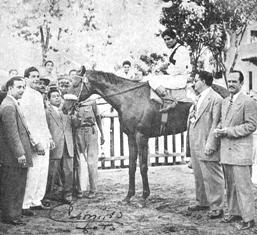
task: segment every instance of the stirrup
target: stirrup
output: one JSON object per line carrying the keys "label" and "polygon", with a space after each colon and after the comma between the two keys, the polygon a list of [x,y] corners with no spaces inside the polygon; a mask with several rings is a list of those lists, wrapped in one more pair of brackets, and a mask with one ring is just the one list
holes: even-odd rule
{"label": "stirrup", "polygon": [[174,101],[166,106],[166,107],[159,110],[160,113],[165,113],[169,111],[170,110],[175,108],[177,104],[177,101],[174,100]]}

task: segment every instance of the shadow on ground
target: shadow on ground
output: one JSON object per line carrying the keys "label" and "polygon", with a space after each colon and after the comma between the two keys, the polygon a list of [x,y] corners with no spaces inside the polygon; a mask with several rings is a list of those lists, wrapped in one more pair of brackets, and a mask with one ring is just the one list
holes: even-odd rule
{"label": "shadow on ground", "polygon": [[207,212],[196,212],[192,213],[187,211],[189,204],[194,202],[194,183],[192,171],[185,165],[179,166],[171,166],[153,167],[149,168],[149,178],[151,195],[144,206],[141,199],[142,189],[141,178],[138,170],[136,176],[136,196],[132,198],[131,203],[125,205],[122,201],[126,194],[128,185],[128,169],[108,170],[103,170],[99,171],[99,192],[96,199],[91,199],[83,198],[74,202],[72,205],[60,205],[56,202],[52,202],[53,209],[50,211],[37,212],[36,216],[32,218],[24,218],[28,225],[17,227],[0,223],[0,234],[24,234],[28,235],[33,234],[95,234],[99,235],[112,234],[154,235],[161,234],[180,234],[195,235],[199,234],[208,235],[257,234],[257,227],[245,232],[239,232],[236,227],[236,223],[228,224],[221,224],[219,219],[211,220],[207,218]]}

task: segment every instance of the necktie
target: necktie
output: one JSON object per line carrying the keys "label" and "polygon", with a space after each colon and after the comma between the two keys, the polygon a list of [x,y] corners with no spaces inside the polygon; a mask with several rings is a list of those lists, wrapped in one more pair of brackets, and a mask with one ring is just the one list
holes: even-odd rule
{"label": "necktie", "polygon": [[190,122],[193,123],[196,121],[197,107],[199,99],[201,95],[198,95],[196,98],[195,103],[193,107],[192,111],[190,115]]}
{"label": "necktie", "polygon": [[198,105],[199,100],[201,96],[201,94],[199,94],[196,99],[195,108],[195,114],[196,116],[199,108]]}
{"label": "necktie", "polygon": [[227,116],[230,111],[233,104],[233,95],[231,95],[229,102],[228,109],[227,107],[226,118]]}

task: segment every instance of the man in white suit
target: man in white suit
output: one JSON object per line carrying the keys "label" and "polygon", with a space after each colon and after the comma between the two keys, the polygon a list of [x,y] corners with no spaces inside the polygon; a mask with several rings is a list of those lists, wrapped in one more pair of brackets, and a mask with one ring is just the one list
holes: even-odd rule
{"label": "man in white suit", "polygon": [[188,208],[191,211],[197,211],[210,208],[208,215],[211,219],[222,217],[223,213],[222,206],[223,208],[224,188],[224,181],[222,169],[220,162],[219,143],[219,139],[215,138],[214,130],[217,126],[220,119],[222,98],[219,94],[214,91],[211,87],[213,80],[212,74],[201,70],[195,80],[194,88],[197,94],[199,94],[197,103],[191,108],[188,122],[189,130],[189,140],[191,155],[191,159],[194,172],[196,191],[196,196],[197,204]]}
{"label": "man in white suit", "polygon": [[35,86],[37,86],[39,79],[39,71],[34,67],[30,67],[25,70],[24,76],[26,83],[26,88],[24,92],[23,96],[20,102],[22,110],[26,119],[28,124],[28,128],[31,134],[36,146],[36,153],[32,159],[33,163],[33,167],[28,170],[27,180],[24,198],[23,207],[23,211],[24,215],[30,216],[34,214],[28,209],[48,209],[47,207],[43,206],[41,201],[45,194],[48,175],[49,159],[49,148],[54,146],[49,129],[48,128],[44,106],[43,97],[39,92],[35,90]]}
{"label": "man in white suit", "polygon": [[228,77],[228,88],[231,95],[222,102],[222,116],[221,121],[216,131],[216,135],[221,138],[221,163],[223,164],[226,186],[229,215],[223,218],[222,222],[228,223],[230,222],[242,220],[238,228],[242,230],[248,229],[254,226],[255,205],[254,200],[253,189],[251,179],[251,168],[253,161],[253,133],[257,127],[257,106],[255,101],[241,91],[244,80],[243,72],[237,71],[232,71]]}

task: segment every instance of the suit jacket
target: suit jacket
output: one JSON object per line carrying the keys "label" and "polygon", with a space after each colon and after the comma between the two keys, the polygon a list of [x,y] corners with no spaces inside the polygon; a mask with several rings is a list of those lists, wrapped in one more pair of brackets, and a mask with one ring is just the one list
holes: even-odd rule
{"label": "suit jacket", "polygon": [[50,105],[46,111],[46,115],[48,126],[54,142],[55,143],[55,147],[54,149],[50,151],[50,159],[60,159],[62,158],[65,144],[66,143],[67,148],[69,156],[72,157],[74,156],[73,136],[72,133],[72,125],[71,118],[67,115],[63,114],[62,112],[59,114],[55,111],[51,105]]}
{"label": "suit jacket", "polygon": [[246,95],[242,93],[240,93],[235,101],[232,106],[230,112],[226,115],[230,100],[229,97],[224,100],[222,104],[222,116],[220,126],[222,128],[227,128],[227,136],[222,138],[221,139],[221,163],[225,164],[238,165],[252,165],[253,149],[253,138],[252,133],[256,130],[257,126],[257,106],[255,101]]}
{"label": "suit jacket", "polygon": [[[0,107],[0,154],[2,158],[3,165],[14,167],[28,167],[32,166],[32,153],[33,155],[31,141],[29,133],[26,122],[22,114],[12,98],[7,96],[3,101]],[[26,164],[22,166],[18,163],[17,158],[22,157],[20,156],[25,155],[26,159]]]}
{"label": "suit jacket", "polygon": [[26,88],[22,97],[20,101],[20,105],[24,115],[27,121],[29,131],[30,131],[32,137],[36,144],[40,142],[43,146],[45,150],[49,148],[51,135],[47,125],[46,116],[44,105],[43,96],[37,91],[33,89],[28,86],[26,86]]}
{"label": "suit jacket", "polygon": [[[219,139],[215,138],[214,130],[217,126],[220,119],[222,99],[220,95],[214,91],[215,90],[210,89],[200,106],[197,113],[196,119],[194,123],[188,123],[189,129],[189,143],[190,147],[191,155],[195,155],[198,159],[208,161],[220,161],[220,153],[219,151],[220,143]],[[205,148],[211,149],[215,151],[212,155],[208,156],[204,154]]]}

